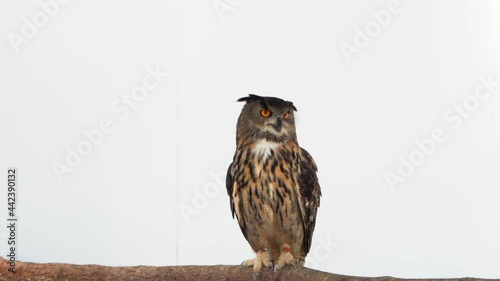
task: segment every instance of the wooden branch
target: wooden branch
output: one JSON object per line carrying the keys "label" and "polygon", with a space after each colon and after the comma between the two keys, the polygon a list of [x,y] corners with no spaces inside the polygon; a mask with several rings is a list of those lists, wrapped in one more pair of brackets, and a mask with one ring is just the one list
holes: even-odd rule
{"label": "wooden branch", "polygon": [[[205,280],[253,280],[251,268],[244,268],[240,266],[228,266],[224,265],[212,266],[172,266],[158,267],[144,266],[122,267],[112,267],[96,265],[79,265],[52,263],[46,264],[42,264],[23,262],[16,262],[15,267],[17,272],[13,273],[8,270],[10,266],[8,261],[0,257],[0,281],[9,280],[54,280],[61,281],[66,280],[70,281],[74,280],[95,281],[100,280],[113,281],[132,280],[136,281],[149,280],[174,280],[178,281]],[[322,272],[306,268],[298,268],[288,267],[275,273],[268,269],[263,269],[257,280],[299,280],[346,281],[374,281],[389,280],[393,281],[410,280],[418,280],[416,279],[401,279],[390,277],[379,277],[375,278],[346,276]],[[459,281],[482,281],[487,279],[461,278],[463,279],[419,279],[419,281]]]}

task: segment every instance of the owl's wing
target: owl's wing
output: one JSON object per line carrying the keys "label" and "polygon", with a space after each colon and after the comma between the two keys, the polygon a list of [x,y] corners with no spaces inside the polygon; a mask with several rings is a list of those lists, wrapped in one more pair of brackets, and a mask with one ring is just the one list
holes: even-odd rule
{"label": "owl's wing", "polygon": [[233,164],[231,163],[228,168],[226,178],[226,187],[228,195],[230,199],[230,206],[233,219],[234,219],[235,213],[234,203],[233,196],[234,180],[232,176],[232,168]]}
{"label": "owl's wing", "polygon": [[235,206],[236,204],[240,204],[239,195],[238,193],[233,192],[235,187],[235,182],[232,171],[233,167],[233,164],[230,164],[228,168],[227,174],[226,177],[226,187],[230,200],[230,206],[232,214],[233,220],[235,216],[235,214],[241,230],[246,240],[248,241],[247,235],[247,231],[246,226],[244,220],[240,211],[240,206]]}
{"label": "owl's wing", "polygon": [[317,175],[317,167],[315,162],[309,153],[305,149],[301,148],[301,152],[299,158],[298,189],[298,199],[303,221],[304,233],[304,239],[303,244],[306,255],[309,251],[311,246],[313,232],[315,227],[317,209],[320,204],[321,191]]}

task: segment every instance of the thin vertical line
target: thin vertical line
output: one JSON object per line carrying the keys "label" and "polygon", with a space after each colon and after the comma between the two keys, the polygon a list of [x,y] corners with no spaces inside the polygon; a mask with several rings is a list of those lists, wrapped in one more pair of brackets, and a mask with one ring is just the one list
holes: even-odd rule
{"label": "thin vertical line", "polygon": [[[494,164],[496,168],[495,171],[495,179],[494,184],[495,196],[497,200],[500,199],[500,192],[498,188],[498,187],[500,183],[500,173],[498,172],[500,165],[500,147],[499,143],[500,139],[500,129],[498,125],[500,124],[500,115],[498,111],[499,106],[495,106],[497,107],[493,107],[494,122],[493,124],[495,132],[495,142],[494,146],[495,154],[495,164]],[[493,100],[493,102],[500,106],[500,100],[496,99],[498,100]],[[500,214],[500,206],[497,206],[497,214]],[[500,4],[498,4],[499,6],[500,8]]]}
{"label": "thin vertical line", "polygon": [[[177,104],[176,139],[176,179],[177,177],[176,186],[176,192],[177,204],[176,209],[177,213],[176,218],[176,265],[179,265],[179,238],[180,230],[179,232],[180,227],[179,214],[178,209],[179,211],[180,197],[180,105],[179,82],[179,78],[177,78],[177,96],[176,94]],[[179,76],[179,68],[178,64],[176,68],[177,69],[177,73]]]}
{"label": "thin vertical line", "polygon": [[[178,213],[180,201],[180,171],[180,101],[179,78],[177,78],[177,86],[178,84],[177,91],[177,117],[176,140],[176,163],[177,193],[176,195],[177,199],[177,206],[176,208],[177,212],[176,241],[176,262],[179,266],[179,242],[180,226],[179,213]],[[177,72],[179,76],[180,74],[179,69],[179,65],[177,65]]]}
{"label": "thin vertical line", "polygon": [[176,38],[175,38],[177,46],[176,51],[178,52],[176,62],[176,70],[177,74],[176,81],[177,85],[176,90],[176,102],[177,106],[176,119],[176,179],[176,196],[177,200],[176,213],[176,265],[179,265],[179,243],[180,225],[179,216],[180,192],[180,128],[180,118],[181,120],[180,111],[180,55],[181,51],[180,48],[181,44],[180,39],[180,21],[181,23],[180,14],[180,4],[179,0],[175,1],[175,8],[177,11],[177,27]]}

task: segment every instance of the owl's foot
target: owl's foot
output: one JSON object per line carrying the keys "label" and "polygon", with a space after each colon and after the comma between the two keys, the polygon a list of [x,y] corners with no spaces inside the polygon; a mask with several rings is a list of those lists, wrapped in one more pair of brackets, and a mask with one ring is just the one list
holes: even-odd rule
{"label": "owl's foot", "polygon": [[260,272],[262,267],[271,267],[271,263],[269,253],[267,249],[262,249],[264,250],[259,250],[256,255],[255,259],[252,259],[244,261],[241,265],[247,267],[253,267],[253,272],[254,278],[259,275]]}
{"label": "owl's foot", "polygon": [[287,245],[282,248],[282,251],[274,267],[275,272],[281,268],[288,265],[291,266],[295,266],[299,265],[299,260],[295,259],[291,253],[290,251],[290,247]]}

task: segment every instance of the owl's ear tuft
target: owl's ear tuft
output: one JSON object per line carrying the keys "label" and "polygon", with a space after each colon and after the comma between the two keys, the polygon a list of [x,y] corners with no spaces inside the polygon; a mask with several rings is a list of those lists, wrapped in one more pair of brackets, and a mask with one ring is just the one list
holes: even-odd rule
{"label": "owl's ear tuft", "polygon": [[293,109],[294,111],[298,111],[296,107],[294,106],[293,102],[289,102],[289,100],[287,103],[289,107]]}
{"label": "owl's ear tuft", "polygon": [[244,102],[255,101],[259,101],[263,100],[263,97],[257,95],[249,94],[249,96],[245,97],[243,97],[237,100],[237,102],[241,102],[246,101]]}
{"label": "owl's ear tuft", "polygon": [[268,103],[267,105],[266,99],[267,98],[263,97],[257,95],[249,94],[249,96],[247,97],[243,97],[237,100],[238,102],[242,102],[243,101],[247,102],[247,104],[250,102],[259,101],[261,104],[263,108],[268,108]]}

